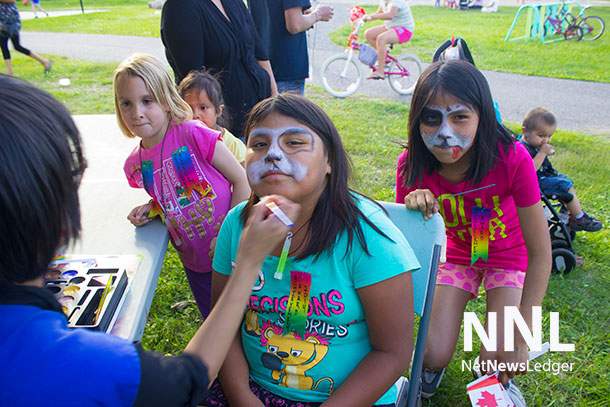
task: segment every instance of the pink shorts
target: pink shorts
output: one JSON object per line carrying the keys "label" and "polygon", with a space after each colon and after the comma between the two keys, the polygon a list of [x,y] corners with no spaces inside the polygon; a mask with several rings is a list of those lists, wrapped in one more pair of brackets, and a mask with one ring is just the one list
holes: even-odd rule
{"label": "pink shorts", "polygon": [[399,43],[400,44],[408,42],[411,38],[412,36],[412,32],[407,29],[406,28],[401,26],[402,27],[391,27],[396,33],[398,35]]}
{"label": "pink shorts", "polygon": [[447,285],[456,287],[471,293],[471,299],[477,299],[480,283],[485,278],[484,285],[485,291],[500,287],[514,287],[522,289],[525,277],[525,272],[517,270],[488,267],[458,265],[451,263],[441,263],[437,275],[436,283],[442,285]]}

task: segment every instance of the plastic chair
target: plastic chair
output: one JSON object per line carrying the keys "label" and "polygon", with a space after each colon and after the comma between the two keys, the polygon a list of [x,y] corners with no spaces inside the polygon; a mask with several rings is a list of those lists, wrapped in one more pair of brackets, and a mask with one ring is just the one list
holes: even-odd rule
{"label": "plastic chair", "polygon": [[416,341],[412,366],[408,382],[403,377],[395,383],[399,388],[396,407],[418,407],[421,394],[421,374],[424,354],[432,307],[437,271],[443,250],[446,246],[446,239],[444,223],[442,217],[437,213],[429,220],[424,220],[421,212],[408,210],[403,204],[384,202],[378,202],[384,207],[392,221],[402,232],[412,248],[421,266],[420,270],[412,274],[414,294],[414,310],[420,317],[419,328]]}

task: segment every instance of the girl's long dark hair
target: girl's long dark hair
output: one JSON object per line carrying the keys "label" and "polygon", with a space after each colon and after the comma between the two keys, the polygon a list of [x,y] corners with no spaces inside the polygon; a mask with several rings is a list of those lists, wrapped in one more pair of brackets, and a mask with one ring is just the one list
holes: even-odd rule
{"label": "girl's long dark hair", "polygon": [[407,147],[409,151],[405,165],[401,170],[401,176],[405,181],[405,186],[410,187],[421,181],[425,170],[430,173],[440,170],[441,164],[425,146],[420,131],[421,115],[424,108],[435,95],[444,93],[451,94],[476,110],[479,115],[479,123],[474,142],[472,146],[473,158],[466,174],[466,178],[472,185],[480,183],[495,165],[499,154],[498,143],[500,141],[506,153],[510,144],[514,140],[509,130],[499,123],[496,116],[489,86],[483,74],[473,65],[466,61],[452,60],[433,63],[422,73],[415,88],[409,114],[409,133]]}
{"label": "girl's long dark hair", "polygon": [[[368,198],[351,190],[347,185],[352,173],[350,161],[343,146],[340,135],[328,115],[318,106],[304,97],[287,93],[259,102],[251,111],[245,125],[246,144],[250,133],[256,126],[260,122],[273,113],[289,117],[312,129],[322,140],[331,168],[327,184],[319,199],[307,228],[308,243],[297,259],[303,259],[311,255],[319,256],[325,251],[331,248],[340,234],[346,232],[348,240],[346,256],[351,249],[355,235],[363,250],[369,254],[360,221],[361,218],[378,233],[387,238],[392,240],[369,220],[364,215],[357,205],[357,195]],[[248,218],[250,208],[259,201],[258,197],[253,193],[240,215],[243,222]]]}
{"label": "girl's long dark hair", "polygon": [[[219,79],[220,74],[214,74],[210,71],[201,69],[203,70],[191,70],[188,75],[184,77],[178,86],[178,92],[183,99],[184,99],[187,93],[190,92],[195,91],[198,96],[201,91],[205,90],[209,100],[213,104],[216,111],[220,113],[220,106],[225,104],[223,97],[221,85]],[[224,128],[230,127],[230,115],[226,106],[224,108],[217,118],[217,125]]]}

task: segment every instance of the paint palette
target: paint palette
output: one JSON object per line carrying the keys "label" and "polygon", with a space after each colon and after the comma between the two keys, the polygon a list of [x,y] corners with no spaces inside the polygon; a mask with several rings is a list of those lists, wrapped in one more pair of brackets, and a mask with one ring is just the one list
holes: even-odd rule
{"label": "paint palette", "polygon": [[126,289],[128,281],[127,273],[124,269],[114,268],[91,268],[84,264],[79,265],[71,264],[66,268],[60,268],[50,269],[46,275],[45,287],[54,294],[68,318],[68,326],[77,327],[106,331]]}

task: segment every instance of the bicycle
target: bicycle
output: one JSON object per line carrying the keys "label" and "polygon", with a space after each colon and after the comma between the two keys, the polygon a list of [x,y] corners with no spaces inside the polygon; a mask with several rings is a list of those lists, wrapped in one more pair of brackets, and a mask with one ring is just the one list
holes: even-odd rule
{"label": "bicycle", "polygon": [[578,26],[582,29],[583,33],[582,40],[592,41],[598,39],[604,32],[605,28],[605,24],[604,20],[600,17],[596,16],[592,16],[584,17],[585,10],[592,6],[586,4],[581,10],[578,16],[574,17],[569,11],[565,13],[565,17],[566,21],[570,20],[569,23]]}
{"label": "bicycle", "polygon": [[[345,52],[328,58],[322,66],[322,84],[325,90],[333,96],[342,98],[350,96],[358,90],[362,83],[363,75],[356,53],[360,51],[363,44],[358,42],[359,32],[364,23],[361,19],[355,19]],[[390,53],[392,46],[386,53],[385,65],[389,68],[384,70],[384,76],[388,78],[390,86],[394,91],[401,95],[407,95],[412,94],[418,78],[422,71],[422,63],[415,55],[404,54],[395,59]],[[374,65],[368,65],[376,72]]]}
{"label": "bicycle", "polygon": [[571,14],[565,10],[565,4],[557,17],[553,17],[551,13],[548,14],[543,24],[543,36],[547,37],[549,30],[551,35],[563,35],[566,40],[573,40],[580,41],[583,37],[583,28],[577,25],[570,23],[567,16]]}

